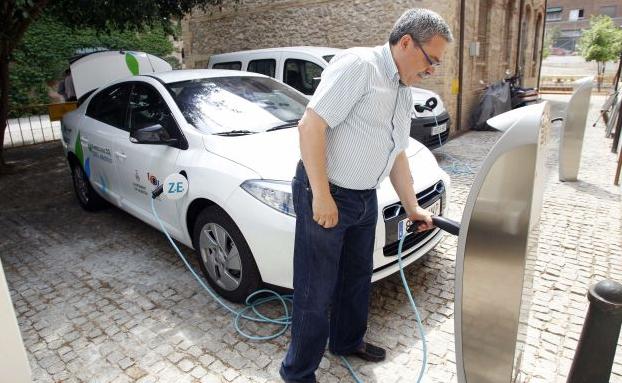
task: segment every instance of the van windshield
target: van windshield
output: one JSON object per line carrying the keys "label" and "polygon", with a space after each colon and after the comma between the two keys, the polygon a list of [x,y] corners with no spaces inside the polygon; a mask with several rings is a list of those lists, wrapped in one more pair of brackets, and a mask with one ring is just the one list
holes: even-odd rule
{"label": "van windshield", "polygon": [[204,78],[167,84],[176,102],[187,121],[201,131],[212,134],[220,134],[235,131],[262,132],[301,119],[309,100],[286,85],[270,78],[246,76],[232,77]]}

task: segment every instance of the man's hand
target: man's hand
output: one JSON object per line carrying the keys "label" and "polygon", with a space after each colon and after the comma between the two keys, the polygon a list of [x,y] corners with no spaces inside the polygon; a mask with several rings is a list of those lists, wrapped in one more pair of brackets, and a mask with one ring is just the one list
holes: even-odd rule
{"label": "man's hand", "polygon": [[417,206],[412,213],[409,214],[409,220],[414,224],[412,225],[417,225],[417,232],[423,232],[421,231],[431,230],[434,226],[432,220],[432,213],[425,209]]}
{"label": "man's hand", "polygon": [[298,125],[300,140],[300,146],[302,158],[312,191],[313,199],[312,205],[314,222],[327,229],[336,226],[338,221],[338,211],[335,202],[330,193],[329,183],[326,171],[326,161],[325,157],[326,147],[326,141],[325,132],[328,126],[324,120],[314,110],[307,108],[304,114]]}
{"label": "man's hand", "polygon": [[413,181],[407,157],[404,151],[397,156],[390,174],[390,179],[408,215],[409,220],[417,226],[417,232],[420,232],[432,229],[434,227],[431,219],[432,214],[418,205],[416,194],[413,188]]}
{"label": "man's hand", "polygon": [[313,218],[315,222],[326,229],[331,228],[337,225],[338,221],[338,210],[335,202],[330,193],[324,196],[318,196],[314,195],[312,204],[313,214]]}

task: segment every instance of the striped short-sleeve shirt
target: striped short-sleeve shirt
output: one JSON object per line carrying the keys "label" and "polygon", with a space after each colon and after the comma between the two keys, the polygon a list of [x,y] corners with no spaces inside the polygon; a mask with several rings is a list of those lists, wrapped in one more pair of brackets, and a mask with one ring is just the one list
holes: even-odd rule
{"label": "striped short-sleeve shirt", "polygon": [[407,148],[410,129],[412,98],[409,88],[400,83],[398,71],[388,44],[372,48],[351,48],[334,57],[322,74],[320,83],[308,106],[324,119],[330,128],[326,130],[326,146],[327,174],[330,182],[344,188],[360,190],[377,188],[389,174],[397,155]]}

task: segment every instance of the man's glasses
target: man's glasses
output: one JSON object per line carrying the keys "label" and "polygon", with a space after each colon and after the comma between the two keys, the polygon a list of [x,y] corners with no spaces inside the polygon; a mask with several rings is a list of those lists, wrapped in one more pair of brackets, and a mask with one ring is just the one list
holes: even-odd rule
{"label": "man's glasses", "polygon": [[424,55],[430,66],[435,67],[435,68],[440,66],[442,62],[434,60],[435,61],[433,61],[424,49],[422,45],[416,39],[412,38],[413,42],[420,48]]}

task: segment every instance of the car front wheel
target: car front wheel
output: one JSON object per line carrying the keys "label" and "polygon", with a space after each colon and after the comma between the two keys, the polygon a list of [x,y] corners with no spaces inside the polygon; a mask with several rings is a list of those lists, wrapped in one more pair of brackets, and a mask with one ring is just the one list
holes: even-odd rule
{"label": "car front wheel", "polygon": [[200,266],[206,278],[211,286],[219,295],[232,302],[240,303],[244,301],[248,295],[257,290],[261,285],[261,278],[251,251],[238,227],[225,211],[215,205],[205,209],[200,213],[195,223],[193,235],[194,245]]}
{"label": "car front wheel", "polygon": [[83,208],[88,211],[94,211],[99,210],[106,206],[106,202],[93,188],[81,165],[74,161],[71,165],[73,184],[78,201]]}

